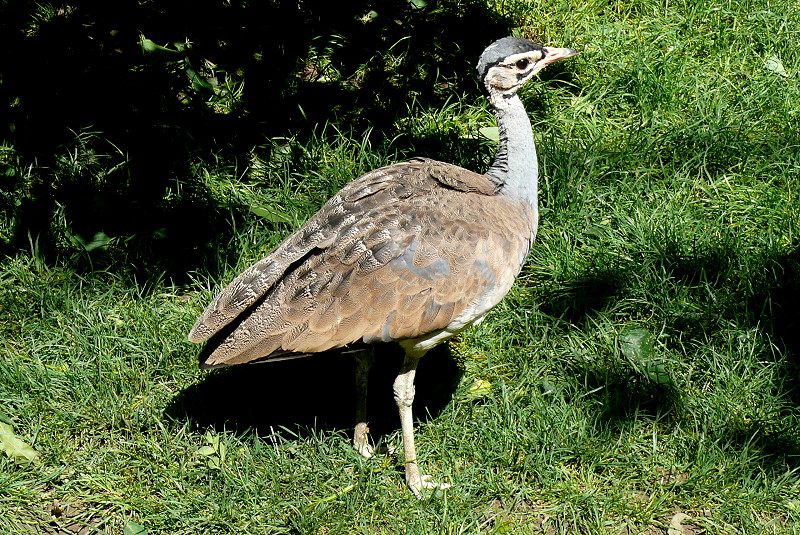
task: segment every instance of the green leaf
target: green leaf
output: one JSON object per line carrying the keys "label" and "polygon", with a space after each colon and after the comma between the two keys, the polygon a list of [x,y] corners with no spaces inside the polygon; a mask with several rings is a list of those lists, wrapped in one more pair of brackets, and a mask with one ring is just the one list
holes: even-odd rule
{"label": "green leaf", "polygon": [[268,207],[259,207],[251,206],[250,211],[254,214],[265,219],[270,222],[275,223],[287,223],[292,224],[294,219],[285,214]]}
{"label": "green leaf", "polygon": [[198,92],[207,91],[213,92],[215,88],[210,82],[203,77],[195,70],[187,66],[185,70],[188,77],[192,84],[193,89]]}
{"label": "green leaf", "polygon": [[629,359],[639,372],[655,383],[666,386],[673,384],[671,377],[666,368],[663,360],[655,354],[655,335],[645,328],[628,327],[621,331],[618,338],[622,354]]}
{"label": "green leaf", "polygon": [[149,61],[166,64],[171,64],[179,62],[185,59],[185,55],[179,51],[159,45],[148,39],[144,35],[140,35],[139,43],[143,54],[147,57]]}
{"label": "green leaf", "polygon": [[147,535],[148,531],[144,527],[137,523],[132,521],[128,521],[123,528],[123,535]]}
{"label": "green leaf", "polygon": [[489,394],[493,387],[492,383],[488,381],[481,379],[475,379],[473,383],[470,387],[468,393],[467,393],[469,397],[476,398],[484,397]]}
{"label": "green leaf", "polygon": [[648,378],[655,383],[666,386],[674,384],[673,383],[672,379],[665,366],[663,361],[649,361],[644,363],[643,371]]}
{"label": "green leaf", "polygon": [[412,8],[417,9],[421,9],[425,8],[428,4],[427,0],[409,0],[409,4],[410,3]]}
{"label": "green leaf", "polygon": [[224,442],[220,442],[220,437],[209,431],[204,435],[207,444],[195,451],[196,453],[204,457],[207,466],[212,469],[220,469],[224,465],[227,454],[227,447]]}
{"label": "green leaf", "polygon": [[789,75],[784,66],[781,60],[777,55],[771,55],[766,58],[765,63],[765,67],[772,72],[779,75],[784,77],[788,77]]}
{"label": "green leaf", "polygon": [[161,46],[141,35],[140,38],[140,45],[144,53],[159,53],[176,54],[180,53],[174,50]]}
{"label": "green leaf", "polygon": [[509,533],[513,533],[515,527],[513,523],[509,521],[497,519],[495,523],[493,533],[502,534]]}
{"label": "green leaf", "polygon": [[484,127],[480,128],[479,132],[485,137],[493,141],[498,142],[500,141],[499,129],[496,125],[491,127]]}
{"label": "green leaf", "polygon": [[75,236],[76,241],[82,245],[87,252],[104,247],[113,242],[114,238],[110,237],[102,232],[96,232],[92,238],[88,240],[78,235]]}
{"label": "green leaf", "polygon": [[197,452],[199,455],[206,456],[210,456],[218,454],[216,448],[212,445],[207,445],[198,449]]}
{"label": "green leaf", "polygon": [[220,440],[219,436],[214,434],[210,431],[207,431],[204,435],[205,440],[214,447],[215,451],[218,447]]}
{"label": "green leaf", "polygon": [[31,446],[14,434],[13,429],[10,424],[0,421],[0,450],[4,451],[8,456],[19,460],[24,459],[34,461],[40,456]]}
{"label": "green leaf", "polygon": [[620,347],[623,354],[629,359],[635,362],[640,363],[651,358],[653,354],[655,337],[649,330],[642,328],[629,327],[625,329],[620,333],[619,338]]}

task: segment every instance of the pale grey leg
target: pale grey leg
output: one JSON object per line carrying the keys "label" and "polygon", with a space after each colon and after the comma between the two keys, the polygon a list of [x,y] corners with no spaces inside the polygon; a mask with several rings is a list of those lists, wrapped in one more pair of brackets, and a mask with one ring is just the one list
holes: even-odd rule
{"label": "pale grey leg", "polygon": [[356,394],[356,421],[353,442],[353,446],[360,454],[366,458],[370,458],[373,454],[373,448],[369,441],[369,429],[366,422],[367,410],[367,399],[369,374],[373,361],[373,351],[371,348],[359,353],[355,355]]}
{"label": "pale grey leg", "polygon": [[420,476],[416,453],[413,430],[413,419],[412,408],[415,392],[414,379],[419,358],[423,355],[412,355],[407,352],[401,369],[394,383],[394,394],[400,417],[405,461],[405,477],[408,486],[417,498],[422,498],[421,489],[441,489],[448,488],[450,484],[439,484],[431,480],[431,476],[427,475]]}

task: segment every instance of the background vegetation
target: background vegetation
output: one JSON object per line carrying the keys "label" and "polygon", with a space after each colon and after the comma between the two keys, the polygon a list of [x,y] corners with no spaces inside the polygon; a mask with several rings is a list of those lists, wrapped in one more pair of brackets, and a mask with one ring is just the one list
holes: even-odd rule
{"label": "background vegetation", "polygon": [[[0,533],[593,533],[797,533],[800,514],[800,386],[798,382],[800,347],[800,13],[790,0],[572,2],[402,0],[378,2],[27,2],[0,2],[0,103],[4,111],[0,132],[0,448]],[[577,48],[582,55],[549,68],[523,95],[535,127],[542,168],[542,219],[537,243],[517,286],[485,323],[422,360],[418,382],[418,441],[424,469],[454,487],[421,502],[404,489],[399,451],[364,461],[348,445],[352,414],[351,361],[337,355],[209,373],[196,370],[197,349],[185,334],[213,293],[307,218],[346,181],[374,167],[420,154],[481,169],[492,160],[494,144],[479,132],[493,123],[473,76],[477,55],[490,41],[512,32],[549,44]],[[390,385],[400,355],[388,346],[373,376],[370,422],[374,438],[393,449],[400,444]]]}

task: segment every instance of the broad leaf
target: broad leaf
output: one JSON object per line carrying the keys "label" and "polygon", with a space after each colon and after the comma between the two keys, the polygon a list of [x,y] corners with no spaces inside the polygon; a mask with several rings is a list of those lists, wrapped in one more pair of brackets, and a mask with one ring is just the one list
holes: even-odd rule
{"label": "broad leaf", "polygon": [[491,127],[483,127],[479,130],[482,135],[487,138],[498,143],[500,138],[499,129],[496,125]]}
{"label": "broad leaf", "polygon": [[652,357],[653,353],[655,336],[649,330],[642,328],[632,328],[630,327],[625,329],[620,333],[619,338],[620,347],[623,354],[629,359],[635,362],[642,362]]}
{"label": "broad leaf", "polygon": [[8,456],[17,459],[35,460],[40,456],[31,446],[14,434],[13,429],[10,425],[4,422],[0,421],[0,450],[4,451]]}
{"label": "broad leaf", "polygon": [[783,63],[779,57],[775,55],[769,55],[765,60],[765,67],[772,72],[779,75],[784,77],[788,77],[789,75],[784,66]]}
{"label": "broad leaf", "polygon": [[654,348],[655,336],[647,329],[635,327],[629,327],[621,331],[618,338],[622,353],[638,370],[650,380],[657,384],[666,386],[673,384],[663,360],[657,356]]}
{"label": "broad leaf", "polygon": [[474,398],[478,398],[483,397],[489,394],[493,387],[492,383],[488,381],[481,379],[475,379],[473,383],[470,387],[468,392],[468,396]]}
{"label": "broad leaf", "polygon": [[193,90],[200,92],[204,91],[213,92],[215,88],[213,84],[208,81],[195,70],[187,66],[185,70],[188,77],[192,84]]}
{"label": "broad leaf", "polygon": [[197,450],[197,453],[202,456],[210,456],[215,455],[217,454],[217,450],[214,446],[210,445],[207,445],[202,447]]}
{"label": "broad leaf", "polygon": [[128,521],[123,528],[123,535],[147,535],[148,531],[144,527],[137,523],[132,521]]}
{"label": "broad leaf", "polygon": [[114,238],[110,237],[102,232],[96,232],[91,239],[86,239],[78,234],[74,236],[75,240],[88,252],[108,245],[114,241]]}
{"label": "broad leaf", "polygon": [[250,211],[254,214],[265,219],[270,222],[275,223],[288,223],[290,224],[294,222],[292,218],[287,215],[274,210],[274,209],[267,207],[261,207],[251,206]]}
{"label": "broad leaf", "polygon": [[159,53],[178,54],[177,50],[173,50],[159,45],[147,38],[142,35],[140,38],[140,44],[143,51],[149,53]]}

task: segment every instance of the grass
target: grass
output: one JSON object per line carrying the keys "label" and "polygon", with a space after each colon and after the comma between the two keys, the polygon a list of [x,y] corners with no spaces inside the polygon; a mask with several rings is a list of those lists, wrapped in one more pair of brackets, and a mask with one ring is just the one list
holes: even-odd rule
{"label": "grass", "polygon": [[[8,256],[0,266],[0,418],[40,454],[36,461],[0,456],[0,533],[310,533],[613,533],[755,534],[797,533],[800,520],[800,322],[800,89],[800,15],[791,2],[679,2],[559,2],[542,9],[527,2],[496,2],[497,8],[515,16],[522,32],[544,42],[577,48],[583,54],[554,70],[523,94],[535,125],[542,170],[542,219],[536,245],[515,289],[481,326],[465,332],[446,349],[423,358],[418,379],[418,446],[424,469],[454,487],[426,501],[416,501],[404,487],[399,452],[364,461],[349,446],[352,394],[346,385],[332,399],[327,380],[352,381],[346,357],[317,358],[209,373],[196,370],[197,349],[184,338],[195,317],[218,287],[265,253],[348,179],[384,163],[422,153],[473,167],[487,164],[494,149],[476,133],[491,122],[482,97],[463,96],[439,110],[418,109],[399,125],[395,142],[383,142],[329,126],[301,139],[275,139],[271,158],[252,156],[243,182],[233,169],[198,163],[211,197],[238,214],[232,240],[216,260],[220,268],[196,273],[190,283],[141,282],[124,269],[75,270],[72,262],[47,263],[31,253]],[[373,432],[386,446],[400,445],[389,385],[399,356],[389,351],[373,377]]]}

